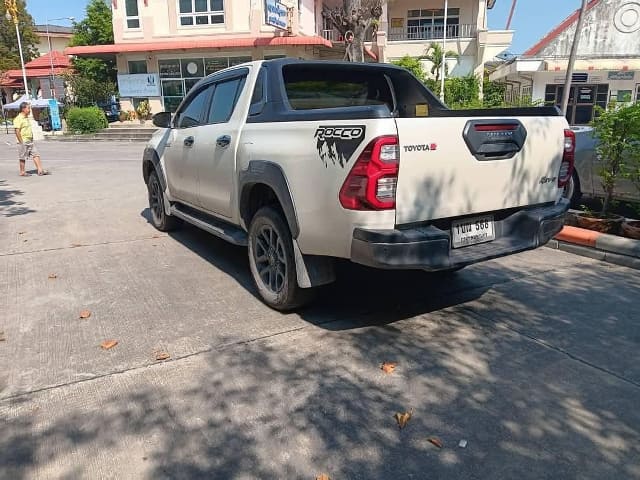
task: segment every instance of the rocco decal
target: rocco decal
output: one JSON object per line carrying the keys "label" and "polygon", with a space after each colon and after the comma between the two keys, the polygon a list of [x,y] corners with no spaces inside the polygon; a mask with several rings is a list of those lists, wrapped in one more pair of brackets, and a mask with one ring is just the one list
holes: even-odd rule
{"label": "rocco decal", "polygon": [[318,154],[326,168],[330,160],[333,165],[339,164],[343,169],[348,162],[363,140],[365,135],[365,125],[346,125],[344,126],[320,126],[316,131],[314,137],[317,141],[317,145]]}

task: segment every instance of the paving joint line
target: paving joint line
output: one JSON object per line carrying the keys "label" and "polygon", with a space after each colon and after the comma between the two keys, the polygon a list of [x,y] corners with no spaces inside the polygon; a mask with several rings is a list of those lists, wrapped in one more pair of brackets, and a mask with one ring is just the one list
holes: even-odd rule
{"label": "paving joint line", "polygon": [[[503,321],[500,321],[500,325],[515,333],[532,341],[546,348],[557,352],[577,362],[606,374],[614,377],[624,382],[640,388],[640,383],[626,377],[604,367],[595,364],[560,347],[558,347],[544,340],[533,335],[528,334],[514,327]],[[475,316],[487,321],[492,321],[492,319],[478,312],[472,310],[464,306],[460,307],[472,316]]]}
{"label": "paving joint line", "polygon": [[86,248],[86,247],[103,246],[129,243],[150,240],[156,240],[167,237],[167,235],[155,236],[138,238],[95,243],[85,244],[80,244],[61,247],[55,247],[36,250],[25,251],[5,253],[0,253],[0,258],[3,257],[16,256],[37,253],[45,253],[55,251],[60,251],[64,250]]}

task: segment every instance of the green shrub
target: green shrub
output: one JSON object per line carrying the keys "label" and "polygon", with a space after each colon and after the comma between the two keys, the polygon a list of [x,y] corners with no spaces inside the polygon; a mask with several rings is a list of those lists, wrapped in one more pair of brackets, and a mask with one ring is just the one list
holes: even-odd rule
{"label": "green shrub", "polygon": [[426,78],[424,69],[421,62],[419,58],[406,55],[398,60],[392,62],[392,64],[402,67],[408,70],[422,82],[424,83]]}
{"label": "green shrub", "polygon": [[67,113],[66,117],[68,128],[73,134],[79,132],[84,134],[89,133],[94,133],[104,128],[108,127],[108,122],[104,113],[99,107],[86,107],[82,108],[78,107],[72,107]]}

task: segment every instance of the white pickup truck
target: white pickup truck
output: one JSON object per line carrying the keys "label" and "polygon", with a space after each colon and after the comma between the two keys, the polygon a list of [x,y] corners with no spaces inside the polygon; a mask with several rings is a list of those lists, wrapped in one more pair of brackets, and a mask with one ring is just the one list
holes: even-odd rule
{"label": "white pickup truck", "polygon": [[261,297],[274,309],[289,310],[308,302],[312,288],[335,280],[334,261],[339,258],[382,269],[456,270],[470,264],[542,246],[562,228],[569,201],[562,198],[563,188],[572,175],[575,137],[556,108],[450,111],[421,83],[406,70],[389,65],[306,61],[282,59],[240,65],[214,74],[197,83],[173,115],[164,111],[153,118],[159,128],[144,152],[143,175],[148,189],[152,223],[164,232],[185,221],[236,244],[248,246],[250,269]]}

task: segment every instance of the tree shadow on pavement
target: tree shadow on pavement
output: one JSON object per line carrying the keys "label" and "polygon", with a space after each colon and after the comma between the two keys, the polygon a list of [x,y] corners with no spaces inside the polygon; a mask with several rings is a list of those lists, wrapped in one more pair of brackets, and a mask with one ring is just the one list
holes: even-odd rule
{"label": "tree shadow on pavement", "polygon": [[24,205],[24,202],[19,201],[15,198],[24,195],[22,191],[15,189],[11,189],[6,180],[0,180],[0,216],[11,217],[31,213],[36,211]]}
{"label": "tree shadow on pavement", "polygon": [[[101,476],[119,478],[188,479],[313,478],[322,471],[337,479],[460,478],[640,478],[640,413],[635,405],[639,388],[533,341],[461,305],[390,325],[335,331],[312,329],[251,342],[139,371],[70,386],[64,398],[54,392],[37,394],[33,401],[16,398],[0,409],[4,427],[0,432],[0,466],[6,477],[18,480],[45,475],[37,468],[49,468],[62,478]],[[413,415],[405,430],[398,430],[393,413],[411,410]],[[383,360],[398,361],[396,372],[386,376],[378,367]],[[435,436],[444,442],[440,450],[426,440]],[[462,438],[469,442],[465,449],[456,446]],[[596,277],[587,280],[597,291]]]}

